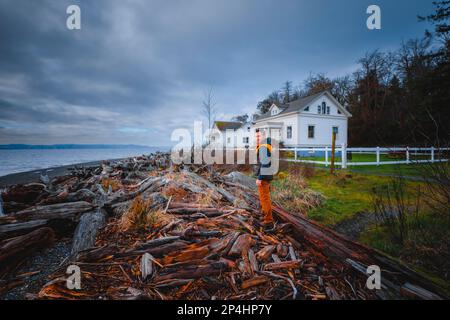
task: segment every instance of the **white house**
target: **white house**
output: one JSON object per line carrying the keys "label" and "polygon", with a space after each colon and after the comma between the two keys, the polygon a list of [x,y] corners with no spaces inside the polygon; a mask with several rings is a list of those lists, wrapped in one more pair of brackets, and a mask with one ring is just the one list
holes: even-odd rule
{"label": "white house", "polygon": [[240,122],[226,121],[215,121],[213,128],[212,127],[213,131],[210,137],[212,143],[216,142],[220,142],[219,139],[222,139],[223,145],[227,147],[234,148],[247,148],[253,144],[253,140],[255,133],[252,123],[248,122],[244,123]]}
{"label": "white house", "polygon": [[258,128],[267,132],[270,131],[271,136],[277,139],[287,147],[322,147],[331,145],[333,128],[337,128],[336,144],[340,145],[344,143],[347,144],[347,137],[348,119],[351,115],[332,95],[328,90],[292,101],[285,105],[279,105],[273,104],[267,113],[262,115],[255,120],[253,126],[254,129]]}
{"label": "white house", "polygon": [[211,137],[212,142],[219,142],[219,136],[221,136],[223,142],[226,147],[231,147],[246,148],[255,144],[255,130],[259,129],[268,133],[274,138],[283,143],[285,147],[318,147],[331,146],[333,128],[337,129],[336,144],[338,145],[347,144],[347,137],[348,119],[351,115],[332,95],[328,90],[312,95],[301,98],[284,105],[279,105],[273,104],[267,113],[261,115],[251,123],[216,121],[213,128],[214,131]]}

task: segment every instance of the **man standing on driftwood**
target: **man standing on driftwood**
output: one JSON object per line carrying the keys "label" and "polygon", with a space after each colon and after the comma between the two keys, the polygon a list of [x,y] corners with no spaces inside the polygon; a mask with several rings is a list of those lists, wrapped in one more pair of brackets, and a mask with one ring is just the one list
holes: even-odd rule
{"label": "man standing on driftwood", "polygon": [[258,190],[263,219],[262,223],[265,231],[269,232],[274,230],[274,222],[272,214],[272,205],[270,195],[270,183],[273,178],[273,174],[271,172],[271,167],[272,145],[270,137],[266,137],[264,132],[256,128],[256,141],[257,163],[257,178],[256,183]]}

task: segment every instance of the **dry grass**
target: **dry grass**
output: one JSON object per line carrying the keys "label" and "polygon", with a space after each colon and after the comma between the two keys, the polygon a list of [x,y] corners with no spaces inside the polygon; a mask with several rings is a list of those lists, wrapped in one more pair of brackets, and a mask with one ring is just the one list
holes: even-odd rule
{"label": "dry grass", "polygon": [[204,205],[207,205],[214,206],[215,202],[215,197],[217,197],[217,196],[213,190],[209,189],[208,189],[204,191],[206,192],[205,193],[199,194],[197,194],[197,200],[194,202],[196,203]]}
{"label": "dry grass", "polygon": [[168,187],[163,188],[162,193],[166,198],[172,197],[172,201],[174,201],[178,202],[186,198],[189,194],[186,190],[182,188],[171,184],[172,185],[166,186]]}
{"label": "dry grass", "polygon": [[297,166],[293,167],[289,167],[287,172],[285,171],[279,173],[277,179],[274,181],[272,193],[274,200],[280,203],[283,207],[292,212],[295,212],[303,215],[307,215],[308,211],[321,205],[324,201],[324,196],[320,193],[307,188],[307,180],[305,176],[309,176],[315,173],[305,166]]}
{"label": "dry grass", "polygon": [[103,179],[102,178],[101,184],[104,189],[104,190],[108,191],[110,186],[111,186],[113,192],[115,192],[122,188],[122,185],[117,181],[113,179],[107,178]]}
{"label": "dry grass", "polygon": [[151,210],[151,200],[144,200],[138,195],[133,201],[130,207],[126,213],[122,217],[119,224],[121,229],[125,231],[134,230],[145,229],[143,228],[153,227],[157,225],[169,223],[171,220],[170,216],[165,214],[160,210]]}

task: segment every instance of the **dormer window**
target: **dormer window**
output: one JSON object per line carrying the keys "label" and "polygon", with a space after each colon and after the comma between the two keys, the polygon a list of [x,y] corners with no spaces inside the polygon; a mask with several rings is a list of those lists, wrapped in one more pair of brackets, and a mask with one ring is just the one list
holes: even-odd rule
{"label": "dormer window", "polygon": [[324,102],[322,102],[322,114],[326,114],[326,103]]}
{"label": "dormer window", "polygon": [[320,104],[317,108],[318,111],[316,112],[319,114],[321,114],[321,107]]}
{"label": "dormer window", "polygon": [[272,105],[270,109],[270,115],[273,116],[279,114],[279,109],[276,105]]}

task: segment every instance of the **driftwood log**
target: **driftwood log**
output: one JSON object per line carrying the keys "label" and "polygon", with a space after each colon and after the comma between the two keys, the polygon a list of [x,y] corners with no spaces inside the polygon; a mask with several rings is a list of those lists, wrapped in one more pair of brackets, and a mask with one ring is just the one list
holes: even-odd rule
{"label": "driftwood log", "polygon": [[76,256],[79,252],[90,248],[94,246],[97,233],[100,228],[104,226],[106,222],[105,217],[105,213],[101,209],[85,213],[81,216],[80,220],[74,234],[72,246],[71,251],[71,256]]}
{"label": "driftwood log", "polygon": [[6,240],[0,243],[0,276],[12,270],[30,254],[36,251],[50,246],[54,241],[55,236],[53,230],[47,227],[44,227],[31,232],[25,235]]}
{"label": "driftwood log", "polygon": [[18,221],[27,221],[39,219],[44,219],[48,220],[59,219],[77,220],[79,214],[92,210],[94,206],[90,203],[83,201],[76,202],[64,203],[44,206],[38,206],[27,209],[8,216],[5,218],[12,218]]}
{"label": "driftwood log", "polygon": [[15,236],[22,235],[30,232],[38,228],[44,227],[48,224],[48,220],[44,219],[36,219],[38,220],[33,220],[25,222],[9,223],[0,225],[0,240],[3,239],[11,238]]}
{"label": "driftwood log", "polygon": [[206,186],[210,189],[220,194],[221,195],[232,204],[236,206],[237,207],[244,209],[250,209],[250,207],[243,201],[239,199],[229,192],[224,189],[220,187],[215,186],[214,184],[202,177],[195,173],[189,171],[185,171],[185,174],[189,176],[191,178],[198,183],[198,182]]}
{"label": "driftwood log", "polygon": [[274,206],[274,213],[282,220],[291,224],[295,231],[292,236],[300,241],[305,241],[311,246],[338,264],[350,266],[359,272],[364,273],[367,277],[366,271],[368,266],[373,265],[379,266],[382,271],[382,275],[381,290],[377,290],[377,293],[380,298],[391,298],[406,297],[414,293],[417,298],[426,299],[435,298],[446,298],[446,293],[423,275],[419,274],[400,262],[395,260],[376,250],[355,242],[349,240],[330,229],[314,222],[303,217],[293,215],[278,206]]}

